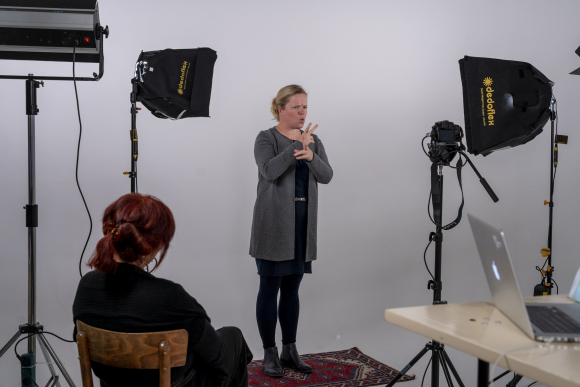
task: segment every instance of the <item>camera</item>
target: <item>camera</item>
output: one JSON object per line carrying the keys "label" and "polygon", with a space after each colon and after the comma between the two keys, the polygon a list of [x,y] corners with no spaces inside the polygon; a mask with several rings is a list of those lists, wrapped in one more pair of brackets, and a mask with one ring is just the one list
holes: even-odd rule
{"label": "camera", "polygon": [[456,143],[461,142],[463,137],[464,137],[463,130],[460,126],[448,121],[441,121],[435,123],[430,134],[432,142],[440,143],[444,143],[450,145],[456,145]]}
{"label": "camera", "polygon": [[441,121],[435,123],[432,127],[430,134],[431,141],[428,145],[429,151],[429,157],[431,161],[445,165],[448,165],[459,151],[465,150],[465,147],[462,142],[464,135],[463,130],[460,126],[448,121]]}

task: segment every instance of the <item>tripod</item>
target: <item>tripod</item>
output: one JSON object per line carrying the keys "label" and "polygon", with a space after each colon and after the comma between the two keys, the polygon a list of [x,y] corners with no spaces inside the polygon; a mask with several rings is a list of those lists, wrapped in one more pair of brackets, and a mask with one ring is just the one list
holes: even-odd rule
{"label": "tripod", "polygon": [[[433,161],[431,168],[431,191],[433,207],[433,219],[436,225],[436,231],[432,237],[435,242],[435,260],[434,279],[428,281],[428,288],[433,290],[433,305],[441,304],[445,304],[448,302],[441,300],[442,281],[441,280],[441,252],[443,236],[442,233],[443,230],[442,221],[443,165]],[[431,385],[434,387],[439,387],[439,368],[441,368],[447,382],[448,386],[452,386],[451,373],[460,386],[465,387],[453,364],[445,350],[444,345],[435,341],[431,341],[403,368],[386,387],[391,387],[417,362],[429,351],[431,351]]]}
{"label": "tripod", "polygon": [[35,80],[31,73],[26,81],[26,113],[28,117],[28,203],[25,207],[26,211],[26,226],[28,230],[28,323],[20,325],[16,333],[0,351],[0,357],[18,340],[21,335],[28,335],[28,352],[21,356],[21,387],[35,387],[36,383],[36,337],[40,338],[38,344],[46,360],[51,376],[46,387],[60,387],[59,377],[56,372],[50,357],[59,369],[69,386],[74,387],[75,385],[61,362],[45,337],[43,331],[43,326],[36,321],[36,229],[38,225],[38,207],[36,200],[35,145],[35,117],[39,111],[37,105],[37,90],[40,86],[44,86],[44,82]]}
{"label": "tripod", "polygon": [[[433,210],[433,222],[436,226],[436,231],[430,235],[430,240],[435,242],[435,258],[434,275],[432,279],[428,281],[428,289],[433,289],[433,305],[446,304],[448,302],[441,299],[442,282],[441,277],[441,255],[443,236],[442,231],[451,229],[460,222],[463,205],[463,200],[460,207],[458,217],[452,222],[446,226],[442,226],[443,180],[443,166],[449,166],[455,155],[459,154],[465,158],[479,178],[482,184],[494,202],[499,200],[487,182],[479,173],[469,158],[463,151],[465,147],[456,143],[461,141],[463,133],[461,128],[447,121],[443,121],[435,124],[432,132],[424,138],[431,137],[430,152],[427,156],[432,160],[431,171],[431,194]],[[431,387],[439,387],[439,367],[443,372],[448,386],[454,387],[452,375],[460,387],[465,387],[454,366],[446,352],[443,344],[432,340],[403,368],[386,387],[391,387],[418,361],[429,351],[431,351]],[[460,157],[456,167],[459,184],[462,188],[461,171],[463,165]]]}

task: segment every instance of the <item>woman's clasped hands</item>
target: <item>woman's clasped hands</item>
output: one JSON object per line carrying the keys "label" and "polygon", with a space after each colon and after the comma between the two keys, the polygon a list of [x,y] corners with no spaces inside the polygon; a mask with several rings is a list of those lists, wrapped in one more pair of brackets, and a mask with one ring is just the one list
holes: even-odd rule
{"label": "woman's clasped hands", "polygon": [[308,146],[310,143],[314,143],[314,139],[311,134],[317,129],[318,125],[314,125],[311,130],[311,123],[309,123],[306,129],[302,133],[299,139],[303,145],[303,150],[295,150],[294,155],[297,160],[301,160],[303,159],[308,162],[312,161],[314,155],[312,151]]}

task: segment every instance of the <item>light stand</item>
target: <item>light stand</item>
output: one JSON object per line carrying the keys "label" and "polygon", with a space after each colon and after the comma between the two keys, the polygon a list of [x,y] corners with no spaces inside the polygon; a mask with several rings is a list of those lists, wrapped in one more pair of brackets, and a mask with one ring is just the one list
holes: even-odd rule
{"label": "light stand", "polygon": [[131,181],[131,193],[138,192],[137,175],[138,147],[138,137],[136,124],[137,112],[142,109],[136,106],[137,100],[137,86],[136,81],[134,78],[131,80],[132,86],[132,92],[130,93],[131,109],[131,128],[130,132],[131,146],[131,172],[125,172],[122,174],[128,175]]}
{"label": "light stand", "polygon": [[28,323],[19,326],[19,330],[0,351],[0,357],[24,334],[28,334],[28,353],[21,355],[21,361],[22,387],[34,387],[36,378],[36,339],[36,335],[40,339],[39,345],[47,362],[51,375],[50,384],[60,387],[59,378],[49,358],[53,360],[70,386],[75,386],[72,380],[43,333],[43,326],[36,321],[36,229],[38,225],[38,207],[36,200],[35,145],[35,117],[39,111],[37,104],[37,89],[45,83],[34,79],[33,75],[29,73],[29,79],[26,80],[26,113],[28,117],[28,203],[25,207],[26,211],[26,226],[28,230]]}
{"label": "light stand", "polygon": [[[21,366],[21,387],[36,387],[36,335],[39,339],[39,346],[47,362],[51,377],[46,387],[60,387],[59,378],[49,358],[53,359],[69,386],[76,386],[44,335],[44,327],[36,321],[36,229],[38,225],[38,206],[36,202],[35,140],[35,117],[39,111],[37,103],[37,89],[45,84],[40,80],[85,81],[99,81],[104,73],[104,59],[103,42],[109,35],[109,28],[96,24],[95,33],[100,45],[99,56],[99,74],[93,73],[93,78],[85,77],[35,76],[31,73],[26,76],[12,75],[0,75],[0,79],[25,79],[26,89],[26,113],[28,117],[28,204],[24,207],[26,211],[26,226],[28,230],[28,323],[20,325],[18,330],[0,351],[0,358],[18,340],[21,335],[27,334],[28,352],[20,356]],[[72,60],[74,65],[76,47],[80,44],[78,38],[73,41]]]}
{"label": "light stand", "polygon": [[544,205],[549,205],[549,218],[548,247],[542,250],[542,255],[547,258],[546,261],[547,265],[545,271],[543,267],[540,269],[542,274],[542,282],[534,288],[534,296],[551,295],[554,282],[552,278],[554,269],[552,262],[552,250],[553,228],[553,212],[554,204],[553,200],[555,176],[558,163],[558,144],[567,144],[568,136],[562,135],[558,135],[555,131],[555,122],[557,119],[556,99],[552,97],[550,108],[551,134],[550,141],[550,154],[551,158],[550,179],[550,196],[549,201],[544,201]]}
{"label": "light stand", "polygon": [[[434,277],[428,281],[428,289],[433,290],[433,305],[446,304],[448,302],[441,299],[442,283],[441,279],[443,230],[447,230],[456,226],[461,219],[461,206],[458,218],[453,222],[445,226],[442,225],[443,185],[443,167],[448,166],[456,154],[460,154],[465,158],[479,178],[482,184],[494,202],[499,200],[487,182],[479,173],[467,155],[463,152],[464,146],[456,143],[464,136],[460,127],[449,122],[444,121],[436,123],[431,134],[432,141],[428,155],[432,162],[431,169],[431,193],[433,212],[433,221],[436,227],[436,231],[430,235],[430,240],[435,242]],[[454,386],[451,376],[451,373],[460,387],[465,387],[462,381],[442,344],[433,340],[427,343],[423,349],[404,367],[386,387],[391,387],[418,361],[429,351],[431,351],[431,387],[439,387],[439,368],[441,368],[445,377],[448,386]],[[480,370],[478,374],[481,379],[485,378],[485,384],[478,385],[487,385],[487,371],[488,364],[480,360],[479,365]],[[461,186],[461,173],[462,163],[461,158],[457,164],[457,174]]]}

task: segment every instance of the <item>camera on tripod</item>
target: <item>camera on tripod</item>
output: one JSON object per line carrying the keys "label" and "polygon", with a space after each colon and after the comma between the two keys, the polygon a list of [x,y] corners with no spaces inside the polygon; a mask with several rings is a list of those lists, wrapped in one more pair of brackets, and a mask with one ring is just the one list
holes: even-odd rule
{"label": "camera on tripod", "polygon": [[465,150],[465,147],[462,142],[464,135],[463,130],[460,126],[448,121],[441,121],[435,123],[432,127],[432,131],[427,136],[431,137],[431,141],[428,145],[429,151],[429,157],[432,162],[444,165],[448,165],[452,161],[456,154]]}

